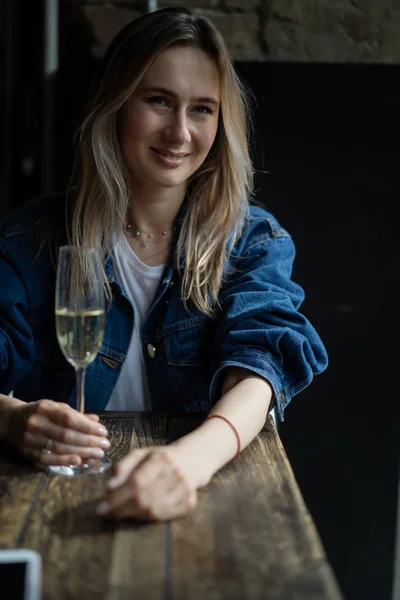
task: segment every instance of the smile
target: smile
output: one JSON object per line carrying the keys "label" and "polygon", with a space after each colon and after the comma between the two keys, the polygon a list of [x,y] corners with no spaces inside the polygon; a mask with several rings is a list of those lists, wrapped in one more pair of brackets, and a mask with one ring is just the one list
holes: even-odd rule
{"label": "smile", "polygon": [[186,153],[177,153],[166,150],[151,147],[150,148],[160,165],[162,165],[164,168],[173,169],[179,168],[190,154]]}
{"label": "smile", "polygon": [[189,156],[189,153],[177,153],[166,150],[161,149],[152,147],[151,150],[160,155],[170,160],[174,160],[178,161],[181,160],[187,156]]}

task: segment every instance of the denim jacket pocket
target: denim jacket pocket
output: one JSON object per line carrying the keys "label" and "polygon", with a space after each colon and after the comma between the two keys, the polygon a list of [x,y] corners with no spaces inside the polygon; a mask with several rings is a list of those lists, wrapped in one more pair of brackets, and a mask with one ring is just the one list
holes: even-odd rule
{"label": "denim jacket pocket", "polygon": [[164,331],[164,340],[167,364],[173,366],[201,367],[207,365],[207,359],[210,355],[211,348],[210,331],[207,325],[209,318],[204,315],[199,316],[195,316],[175,325],[167,327]]}
{"label": "denim jacket pocket", "polygon": [[179,399],[182,408],[186,411],[209,411],[209,388],[211,379],[209,362],[213,337],[213,328],[209,317],[202,315],[192,317],[184,321],[164,329],[164,345],[166,356],[168,379],[171,388]]}

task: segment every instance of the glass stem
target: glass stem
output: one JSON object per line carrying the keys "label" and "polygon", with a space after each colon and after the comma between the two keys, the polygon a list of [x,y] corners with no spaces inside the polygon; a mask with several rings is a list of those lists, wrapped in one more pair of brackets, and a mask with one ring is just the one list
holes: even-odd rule
{"label": "glass stem", "polygon": [[76,368],[76,383],[77,393],[76,395],[77,409],[80,413],[84,413],[85,409],[85,399],[84,392],[85,380],[86,368]]}

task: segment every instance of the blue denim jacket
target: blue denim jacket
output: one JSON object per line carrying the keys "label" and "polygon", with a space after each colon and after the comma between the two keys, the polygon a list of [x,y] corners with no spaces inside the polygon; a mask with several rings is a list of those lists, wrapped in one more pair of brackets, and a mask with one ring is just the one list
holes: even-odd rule
{"label": "blue denim jacket", "polygon": [[[219,298],[221,309],[214,317],[209,317],[192,306],[188,313],[181,302],[179,275],[171,263],[167,264],[142,329],[141,339],[151,397],[154,410],[208,411],[219,398],[224,370],[227,366],[240,366],[259,374],[271,383],[279,416],[283,420],[284,410],[293,396],[310,384],[314,376],[327,368],[327,356],[324,346],[312,325],[298,310],[305,296],[302,288],[290,279],[295,252],[292,239],[271,214],[258,207],[251,207],[241,239],[235,245]],[[61,353],[56,339],[54,323],[54,294],[55,274],[48,247],[39,252],[38,236],[32,234],[35,219],[41,210],[41,199],[27,203],[8,218],[0,230],[0,392],[6,394],[13,390],[16,397],[29,402],[46,397],[75,405],[75,387],[74,372]],[[134,320],[133,309],[123,289],[115,280],[112,259],[107,259],[105,270],[113,292],[113,302],[107,314],[104,338],[96,359],[88,368],[86,382],[86,411],[104,410],[115,384],[128,350]]]}

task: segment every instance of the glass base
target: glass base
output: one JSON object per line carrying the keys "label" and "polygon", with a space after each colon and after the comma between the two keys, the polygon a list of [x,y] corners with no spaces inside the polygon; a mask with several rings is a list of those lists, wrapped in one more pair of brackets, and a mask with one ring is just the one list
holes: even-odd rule
{"label": "glass base", "polygon": [[81,466],[71,465],[62,466],[60,465],[52,465],[47,467],[47,473],[51,475],[55,475],[68,477],[72,477],[84,475],[96,475],[105,473],[111,466],[112,462],[110,458],[105,456],[101,459],[91,459]]}

